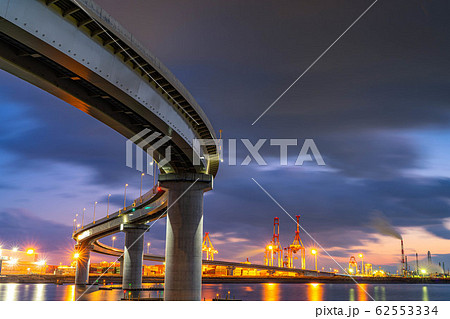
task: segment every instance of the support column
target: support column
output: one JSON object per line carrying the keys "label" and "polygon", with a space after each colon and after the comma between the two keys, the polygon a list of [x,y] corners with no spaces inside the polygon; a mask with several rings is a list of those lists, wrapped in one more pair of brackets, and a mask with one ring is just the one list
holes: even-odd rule
{"label": "support column", "polygon": [[144,248],[144,233],[148,230],[148,226],[144,225],[123,224],[119,227],[125,234],[125,242],[123,258],[123,266],[121,266],[123,274],[122,283],[122,288],[125,290],[131,290],[133,298],[138,296],[140,287],[141,289],[142,287],[143,252]]}
{"label": "support column", "polygon": [[120,273],[119,271],[120,276],[123,276],[123,256],[121,256],[121,258],[120,256],[118,260],[120,263],[120,271],[119,269]]}
{"label": "support column", "polygon": [[89,278],[90,256],[90,251],[93,249],[92,245],[82,244],[75,245],[75,250],[78,255],[76,266],[75,285],[87,285],[89,282]]}
{"label": "support column", "polygon": [[165,280],[164,296],[164,300],[201,300],[202,268],[203,213],[203,193],[212,189],[212,176],[204,174],[186,174],[180,175],[168,174],[166,175],[160,175],[159,180],[161,186],[169,191],[167,220],[166,221]]}

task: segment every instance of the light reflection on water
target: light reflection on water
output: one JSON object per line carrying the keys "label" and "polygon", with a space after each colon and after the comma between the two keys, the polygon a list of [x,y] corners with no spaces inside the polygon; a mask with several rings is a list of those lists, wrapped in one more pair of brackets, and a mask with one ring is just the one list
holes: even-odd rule
{"label": "light reflection on water", "polygon": [[[210,300],[219,295],[224,298],[229,292],[232,298],[243,300],[308,300],[312,301],[329,300],[351,300],[365,301],[370,299],[365,290],[376,299],[381,301],[390,300],[421,300],[425,301],[440,300],[450,300],[450,285],[440,284],[429,285],[413,284],[334,284],[312,283],[298,284],[263,283],[259,284],[203,284],[202,299]],[[0,301],[29,300],[39,301],[48,300],[63,300],[67,301],[82,300],[106,300],[117,301],[123,297],[122,289],[110,290],[100,290],[95,286],[88,290],[71,285],[37,284],[24,284],[11,283],[7,284],[0,284]],[[162,297],[162,292],[146,291],[140,296],[147,297]]]}
{"label": "light reflection on water", "polygon": [[275,301],[279,300],[280,289],[279,285],[281,284],[277,283],[263,283],[263,291],[262,300],[271,301]]}
{"label": "light reflection on water", "polygon": [[422,301],[429,301],[428,294],[428,288],[427,286],[423,286],[422,289]]}
{"label": "light reflection on water", "polygon": [[306,300],[313,301],[321,301],[323,297],[323,289],[322,285],[324,284],[314,283],[310,283],[308,284],[307,285],[308,289],[307,290],[308,299]]}

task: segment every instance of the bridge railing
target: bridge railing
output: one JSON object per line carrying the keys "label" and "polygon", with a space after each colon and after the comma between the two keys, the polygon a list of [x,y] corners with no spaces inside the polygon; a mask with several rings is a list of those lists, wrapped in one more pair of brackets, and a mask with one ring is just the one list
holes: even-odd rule
{"label": "bridge railing", "polygon": [[[86,230],[97,226],[98,227],[107,222],[130,212],[134,209],[140,209],[147,205],[149,201],[156,196],[161,189],[155,186],[155,187],[136,199],[133,200],[132,204],[125,207],[117,211],[83,226],[84,227],[75,229],[73,234],[75,239],[79,233],[81,233]],[[156,200],[157,205],[153,205],[149,207],[144,207],[151,211],[158,206],[163,204],[164,200],[160,201]]]}

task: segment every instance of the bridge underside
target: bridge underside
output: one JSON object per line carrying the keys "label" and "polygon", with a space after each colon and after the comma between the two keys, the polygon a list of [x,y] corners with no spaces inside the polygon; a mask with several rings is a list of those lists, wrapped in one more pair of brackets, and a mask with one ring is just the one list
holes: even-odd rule
{"label": "bridge underside", "polygon": [[[153,154],[157,163],[167,156],[165,151],[170,145],[171,153],[171,160],[160,168],[163,173],[203,173],[216,175],[219,163],[216,143],[201,147],[206,159],[193,148],[193,139],[215,139],[215,134],[206,116],[190,94],[165,67],[110,16],[90,0],[80,0],[75,3],[69,0],[46,1],[42,0],[0,0],[0,68],[21,78],[43,89],[101,121],[127,138],[131,138],[145,129],[161,134],[152,140],[139,139],[134,142],[145,150],[156,144],[160,144]],[[193,165],[195,159],[200,159],[200,165]],[[164,143],[161,139],[167,136],[171,138]]]}
{"label": "bridge underside", "polygon": [[[0,32],[0,68],[25,80],[58,97],[104,123],[129,139],[146,128],[156,132],[162,133],[153,123],[157,120],[151,121],[136,113],[131,111],[129,107],[108,93],[93,85],[78,74],[60,65],[33,49],[15,40],[7,34]],[[176,172],[180,173],[185,172],[195,173],[196,171],[190,160],[177,145],[176,140],[172,139],[161,146],[162,150],[171,147],[171,165],[161,169],[167,173]],[[5,21],[0,19],[0,30],[5,30],[4,25]],[[158,156],[162,158],[166,155],[158,153],[155,160],[159,160]],[[155,143],[165,135],[161,135],[152,143]]]}
{"label": "bridge underside", "polygon": [[[174,300],[199,300],[201,288],[201,243],[203,219],[203,192],[212,188],[212,181],[217,172],[219,163],[218,146],[213,128],[203,111],[190,94],[160,61],[149,52],[111,17],[91,0],[0,0],[0,68],[56,96],[109,126],[144,150],[152,149],[151,156],[159,163],[168,156],[167,151],[170,147],[170,160],[158,166],[161,171],[160,182],[167,184],[168,200],[164,201],[158,196],[150,200],[155,205],[147,208],[142,199],[132,207],[127,207],[98,222],[83,226],[73,234],[84,260],[77,263],[77,283],[87,284],[91,243],[95,240],[119,231],[128,231],[124,262],[130,286],[139,286],[140,278],[136,276],[142,262],[142,225],[167,214],[168,236],[166,242],[167,260],[166,281],[167,298]],[[201,146],[201,151],[194,147],[194,139],[210,140],[213,144]],[[145,131],[153,136],[137,136]],[[139,247],[132,247],[135,241],[140,241]],[[179,252],[188,251],[180,259]],[[190,270],[184,276],[184,267]],[[202,183],[209,187],[198,188]]]}

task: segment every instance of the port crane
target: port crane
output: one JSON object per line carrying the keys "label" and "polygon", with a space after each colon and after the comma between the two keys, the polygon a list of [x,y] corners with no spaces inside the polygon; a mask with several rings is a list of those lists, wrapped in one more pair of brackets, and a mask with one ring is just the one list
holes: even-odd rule
{"label": "port crane", "polygon": [[300,237],[300,228],[299,221],[300,215],[296,215],[297,223],[297,230],[296,230],[294,239],[292,244],[286,248],[285,249],[287,253],[285,264],[286,267],[290,268],[294,268],[294,262],[293,264],[294,256],[292,256],[300,251],[301,265],[301,269],[305,269],[306,268],[305,259],[305,248]]}
{"label": "port crane", "polygon": [[283,249],[280,243],[279,238],[279,218],[275,216],[274,220],[273,233],[273,237],[271,242],[266,246],[265,251],[264,262],[265,260],[265,265],[272,266],[274,266],[274,257],[277,257],[278,267],[283,267]]}
{"label": "port crane", "polygon": [[354,274],[353,275],[357,274],[358,270],[358,265],[355,257],[353,256],[351,256],[349,261],[349,265],[348,270],[349,268],[349,273],[350,275]]}
{"label": "port crane", "polygon": [[209,236],[209,232],[206,232],[204,238],[202,245],[202,251],[206,252],[206,260],[214,261],[214,254],[217,254],[218,252],[213,246]]}

